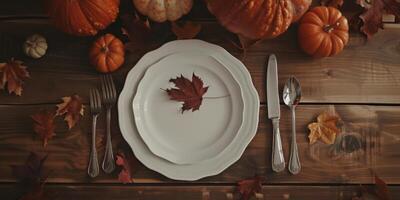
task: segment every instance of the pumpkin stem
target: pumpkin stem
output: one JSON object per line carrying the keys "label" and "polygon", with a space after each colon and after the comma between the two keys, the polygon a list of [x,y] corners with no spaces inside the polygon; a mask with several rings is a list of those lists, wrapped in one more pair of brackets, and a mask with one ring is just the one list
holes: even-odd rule
{"label": "pumpkin stem", "polygon": [[334,24],[332,24],[324,25],[323,30],[328,33],[331,33],[335,28],[339,27],[340,23],[338,22]]}

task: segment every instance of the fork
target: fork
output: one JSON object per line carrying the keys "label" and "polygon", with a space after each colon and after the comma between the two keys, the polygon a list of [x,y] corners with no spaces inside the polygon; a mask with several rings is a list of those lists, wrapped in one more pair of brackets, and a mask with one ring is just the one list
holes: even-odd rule
{"label": "fork", "polygon": [[117,99],[115,86],[111,75],[106,75],[101,78],[101,86],[103,101],[106,108],[106,112],[107,138],[105,152],[105,154],[102,165],[102,169],[107,173],[111,173],[115,168],[115,163],[113,153],[111,138],[111,109],[116,102]]}
{"label": "fork", "polygon": [[88,167],[88,175],[93,178],[97,176],[99,173],[99,167],[97,154],[96,145],[96,130],[97,118],[99,114],[100,114],[102,109],[101,106],[101,98],[98,90],[96,89],[91,89],[90,92],[90,109],[92,116],[93,119],[92,124],[92,142],[90,155]]}

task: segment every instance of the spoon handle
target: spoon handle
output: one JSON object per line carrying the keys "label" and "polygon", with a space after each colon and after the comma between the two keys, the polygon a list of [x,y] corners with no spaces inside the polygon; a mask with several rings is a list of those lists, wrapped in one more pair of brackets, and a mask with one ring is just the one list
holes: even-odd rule
{"label": "spoon handle", "polygon": [[294,175],[299,173],[301,169],[301,166],[298,153],[298,149],[296,139],[296,125],[295,112],[295,108],[293,107],[291,108],[292,118],[292,136],[291,147],[289,164],[288,168],[291,173],[294,174]]}
{"label": "spoon handle", "polygon": [[285,164],[282,147],[280,132],[279,127],[279,118],[274,118],[273,120],[272,118],[273,130],[273,137],[272,156],[272,170],[276,172],[280,172],[284,170],[285,166]]}

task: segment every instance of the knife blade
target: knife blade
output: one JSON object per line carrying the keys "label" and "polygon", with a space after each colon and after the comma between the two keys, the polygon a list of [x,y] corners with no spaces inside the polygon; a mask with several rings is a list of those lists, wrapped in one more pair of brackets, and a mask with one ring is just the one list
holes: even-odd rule
{"label": "knife blade", "polygon": [[271,54],[268,60],[268,65],[266,81],[267,106],[268,110],[268,118],[272,120],[273,129],[272,162],[272,170],[276,172],[280,172],[284,170],[285,166],[285,162],[284,158],[279,127],[280,111],[278,83],[278,78],[277,59],[275,55]]}

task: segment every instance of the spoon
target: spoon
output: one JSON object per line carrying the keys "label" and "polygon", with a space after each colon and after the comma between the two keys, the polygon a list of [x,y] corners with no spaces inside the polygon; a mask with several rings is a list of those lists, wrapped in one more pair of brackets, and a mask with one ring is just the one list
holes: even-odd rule
{"label": "spoon", "polygon": [[291,173],[295,175],[299,173],[301,169],[301,166],[298,153],[298,149],[296,139],[296,132],[295,113],[295,109],[296,107],[300,101],[301,97],[301,87],[299,81],[293,76],[291,76],[287,81],[284,87],[283,92],[283,100],[286,105],[290,108],[292,117],[292,136],[291,147],[289,164],[288,168]]}

